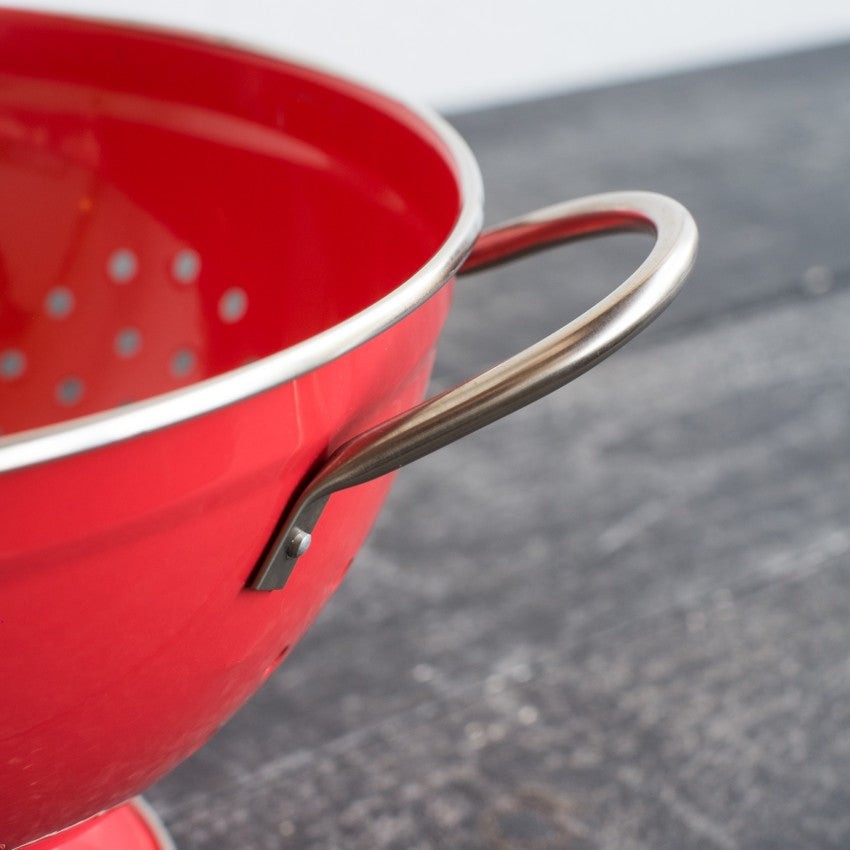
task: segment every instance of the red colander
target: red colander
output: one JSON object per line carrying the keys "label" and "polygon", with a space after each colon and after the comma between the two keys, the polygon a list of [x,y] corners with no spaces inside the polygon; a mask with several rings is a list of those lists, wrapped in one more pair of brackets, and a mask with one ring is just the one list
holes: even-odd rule
{"label": "red colander", "polygon": [[[172,32],[3,10],[0,14],[0,678],[0,844],[8,850],[39,838],[38,848],[162,847],[166,841],[139,804],[88,819],[131,798],[202,744],[253,692],[303,633],[339,583],[370,527],[390,483],[386,474],[562,385],[620,347],[666,306],[690,268],[697,243],[693,221],[679,203],[655,194],[630,192],[596,196],[542,210],[482,234],[480,174],[467,147],[441,119],[321,70],[249,50]],[[453,277],[550,243],[619,229],[649,231],[656,243],[641,268],[601,303],[542,342],[449,392],[423,403],[437,337],[448,310]]]}

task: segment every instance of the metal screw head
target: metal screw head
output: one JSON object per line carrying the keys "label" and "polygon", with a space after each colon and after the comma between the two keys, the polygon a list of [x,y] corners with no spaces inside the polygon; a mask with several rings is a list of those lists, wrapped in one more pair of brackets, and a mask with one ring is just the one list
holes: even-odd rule
{"label": "metal screw head", "polygon": [[291,558],[297,558],[302,556],[308,549],[312,541],[311,534],[297,527],[292,530],[286,548],[286,554]]}

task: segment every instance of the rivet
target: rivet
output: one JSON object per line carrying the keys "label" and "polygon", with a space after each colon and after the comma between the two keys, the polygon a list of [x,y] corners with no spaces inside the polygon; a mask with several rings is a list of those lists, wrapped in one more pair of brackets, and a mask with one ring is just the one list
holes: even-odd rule
{"label": "rivet", "polygon": [[299,558],[308,550],[312,540],[311,534],[297,527],[291,531],[286,547],[286,553],[289,558]]}

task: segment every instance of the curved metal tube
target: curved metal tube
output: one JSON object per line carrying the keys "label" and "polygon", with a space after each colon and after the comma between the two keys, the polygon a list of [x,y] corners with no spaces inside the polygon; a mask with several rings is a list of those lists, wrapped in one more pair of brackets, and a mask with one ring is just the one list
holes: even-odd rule
{"label": "curved metal tube", "polygon": [[483,373],[355,437],[339,448],[306,484],[283,519],[249,586],[258,590],[282,589],[298,558],[306,551],[319,516],[332,493],[389,473],[508,414],[576,378],[619,348],[646,326],[670,303],[693,265],[697,244],[697,226],[683,205],[667,197],[649,192],[616,192],[588,197],[550,206],[483,232],[460,272],[469,273],[548,245],[604,233],[635,231],[654,233],[657,240],[648,257],[625,282],[591,309],[551,335]]}

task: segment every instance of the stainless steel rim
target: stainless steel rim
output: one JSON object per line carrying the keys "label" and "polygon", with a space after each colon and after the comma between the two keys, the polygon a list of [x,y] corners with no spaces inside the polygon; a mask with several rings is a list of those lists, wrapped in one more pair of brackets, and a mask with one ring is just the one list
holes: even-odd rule
{"label": "stainless steel rim", "polygon": [[302,342],[250,364],[177,390],[129,405],[0,438],[0,473],[25,467],[105,446],[179,423],[254,396],[323,366],[381,333],[420,306],[452,278],[471,249],[481,228],[483,217],[483,186],[477,162],[466,143],[446,121],[426,107],[413,105],[344,74],[271,50],[266,46],[226,40],[209,34],[89,16],[61,15],[99,23],[193,38],[200,42],[229,45],[243,51],[299,65],[380,95],[423,120],[445,145],[457,171],[461,208],[453,227],[441,246],[424,266],[385,297],[342,322]]}

